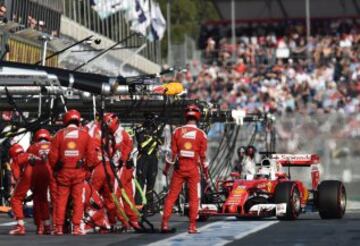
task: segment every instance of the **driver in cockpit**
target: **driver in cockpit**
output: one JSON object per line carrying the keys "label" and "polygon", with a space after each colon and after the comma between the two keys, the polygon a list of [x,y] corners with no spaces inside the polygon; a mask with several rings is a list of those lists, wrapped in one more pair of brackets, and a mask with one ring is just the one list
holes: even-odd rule
{"label": "driver in cockpit", "polygon": [[264,179],[275,180],[279,178],[285,177],[287,175],[281,170],[281,166],[279,165],[277,165],[276,161],[271,159],[266,158],[262,160],[260,166],[257,171],[255,177],[257,179]]}

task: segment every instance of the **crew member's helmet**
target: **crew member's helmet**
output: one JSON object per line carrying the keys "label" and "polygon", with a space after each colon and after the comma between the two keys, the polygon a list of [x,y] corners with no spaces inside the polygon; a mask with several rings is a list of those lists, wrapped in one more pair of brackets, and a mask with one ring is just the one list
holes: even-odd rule
{"label": "crew member's helmet", "polygon": [[120,122],[119,118],[113,113],[106,113],[105,112],[103,121],[104,119],[105,124],[111,133],[115,133],[115,132],[119,126]]}
{"label": "crew member's helmet", "polygon": [[193,104],[189,105],[188,105],[185,110],[185,117],[187,120],[194,119],[197,121],[199,121],[201,118],[201,113],[200,109],[197,105]]}
{"label": "crew member's helmet", "polygon": [[10,158],[14,158],[18,155],[25,152],[23,148],[20,144],[13,144],[9,149],[9,154]]}
{"label": "crew member's helmet", "polygon": [[43,140],[50,141],[51,139],[51,135],[49,131],[45,129],[39,129],[39,130],[35,132],[33,139],[34,142],[40,142],[38,141]]}
{"label": "crew member's helmet", "polygon": [[72,109],[70,110],[65,113],[63,121],[64,125],[67,125],[71,122],[75,122],[80,123],[81,118],[81,114],[76,110],[74,109]]}

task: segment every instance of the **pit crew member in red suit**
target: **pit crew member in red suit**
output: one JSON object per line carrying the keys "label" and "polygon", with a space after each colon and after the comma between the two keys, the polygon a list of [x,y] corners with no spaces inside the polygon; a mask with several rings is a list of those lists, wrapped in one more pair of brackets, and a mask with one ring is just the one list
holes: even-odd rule
{"label": "pit crew member in red suit", "polygon": [[24,167],[27,162],[27,154],[24,154],[24,148],[19,144],[13,144],[9,149],[9,154],[10,160],[11,166],[10,164],[11,169],[12,177],[15,183],[19,180],[20,177],[24,170]]}
{"label": "pit crew member in red suit", "polygon": [[[135,205],[134,197],[134,193],[132,185],[133,177],[134,173],[134,169],[133,165],[129,164],[129,158],[133,148],[133,141],[129,135],[121,125],[119,118],[115,114],[111,113],[106,113],[103,120],[107,127],[109,134],[109,155],[113,163],[119,167],[117,174],[120,178],[121,183],[131,203]],[[137,214],[133,211],[127,202],[122,198],[125,212],[129,218],[129,224],[136,230],[142,230],[138,222],[138,218]],[[116,187],[118,185],[116,181],[115,184],[115,190],[118,194],[119,198],[121,196],[120,191],[120,187]]]}
{"label": "pit crew member in red suit", "polygon": [[[44,129],[40,129],[34,134],[33,143],[29,148],[26,153],[18,157],[18,162],[16,163],[26,163],[24,171],[16,185],[14,193],[11,199],[11,206],[18,224],[14,229],[8,233],[12,235],[25,235],[25,228],[23,224],[23,203],[29,189],[31,189],[33,193],[34,211],[34,221],[37,227],[37,234],[41,235],[44,234],[50,234],[51,232],[49,212],[49,204],[47,198],[47,193],[50,182],[50,169],[48,163],[48,154],[50,147],[50,142],[51,136],[48,130]],[[20,157],[23,160],[19,160]]]}
{"label": "pit crew member in red suit", "polygon": [[198,214],[199,201],[198,192],[200,184],[200,176],[199,167],[201,167],[207,182],[209,182],[209,178],[208,165],[206,161],[207,139],[206,133],[201,130],[196,126],[201,117],[200,109],[195,105],[190,105],[186,107],[185,116],[187,124],[181,127],[176,128],[173,133],[171,146],[172,154],[172,160],[167,161],[163,174],[167,175],[170,165],[177,163],[172,177],[169,191],[164,204],[164,211],[161,228],[162,232],[170,231],[168,223],[172,212],[173,206],[178,197],[178,196],[182,189],[184,182],[187,182],[189,192],[189,222],[188,233],[197,233],[196,222]]}
{"label": "pit crew member in red suit", "polygon": [[[111,196],[113,191],[115,182],[115,178],[112,170],[110,166],[108,155],[105,151],[102,154],[101,147],[101,127],[99,122],[94,121],[89,123],[86,127],[91,138],[89,145],[89,149],[87,159],[87,164],[93,166],[93,170],[91,174],[90,181],[91,186],[103,197],[104,201],[104,205],[107,211],[109,222],[112,227],[116,224],[116,218],[122,223],[124,231],[129,227],[128,223],[124,217],[119,213],[118,214],[117,208]],[[105,159],[105,165],[106,169],[105,171],[103,160],[102,162],[103,154]]]}
{"label": "pit crew member in red suit", "polygon": [[110,229],[110,225],[106,214],[103,200],[101,196],[91,184],[86,181],[84,187],[85,192],[85,196],[84,209],[85,214],[84,218],[85,224],[85,228],[86,232],[95,231],[98,227],[100,228],[99,232],[101,233],[106,232]]}
{"label": "pit crew member in red suit", "polygon": [[81,115],[78,111],[72,109],[65,113],[63,121],[65,128],[59,130],[52,140],[49,155],[49,161],[51,166],[55,173],[57,185],[56,212],[56,235],[63,235],[63,227],[65,218],[65,214],[69,196],[71,194],[73,205],[73,209],[72,220],[73,228],[72,235],[84,235],[85,233],[80,227],[80,223],[83,217],[84,211],[84,207],[82,197],[85,178],[86,174],[85,163],[86,156],[90,137],[85,129],[80,126]]}
{"label": "pit crew member in red suit", "polygon": [[[24,149],[21,145],[17,144],[13,144],[9,149],[10,164],[12,176],[13,181],[15,184],[19,182],[20,178],[20,177],[23,173],[24,169],[24,167],[27,163],[28,157],[27,153],[25,153]],[[15,217],[17,221],[17,225],[9,232],[9,234],[14,235],[24,235],[25,233],[25,229],[24,225],[23,216],[18,216],[20,217]]]}

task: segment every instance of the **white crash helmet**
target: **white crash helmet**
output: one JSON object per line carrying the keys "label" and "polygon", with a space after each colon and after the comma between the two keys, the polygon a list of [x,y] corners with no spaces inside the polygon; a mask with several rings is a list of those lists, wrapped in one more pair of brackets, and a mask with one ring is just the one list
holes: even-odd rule
{"label": "white crash helmet", "polygon": [[262,167],[260,168],[259,168],[256,174],[256,178],[259,179],[264,178],[269,179],[271,175],[271,171],[270,168],[266,167]]}

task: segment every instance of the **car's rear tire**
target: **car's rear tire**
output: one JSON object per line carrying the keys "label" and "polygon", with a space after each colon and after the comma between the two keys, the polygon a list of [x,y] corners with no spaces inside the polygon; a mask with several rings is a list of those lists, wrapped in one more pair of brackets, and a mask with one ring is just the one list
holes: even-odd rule
{"label": "car's rear tire", "polygon": [[281,182],[276,186],[275,191],[275,195],[274,199],[276,204],[286,203],[286,213],[282,215],[277,215],[277,218],[281,220],[295,220],[299,215],[301,211],[301,206],[300,193],[298,188],[295,182]]}
{"label": "car's rear tire", "polygon": [[328,180],[320,183],[318,187],[318,204],[319,214],[322,219],[341,219],[345,213],[346,207],[346,191],[344,186],[342,182],[334,180]]}

